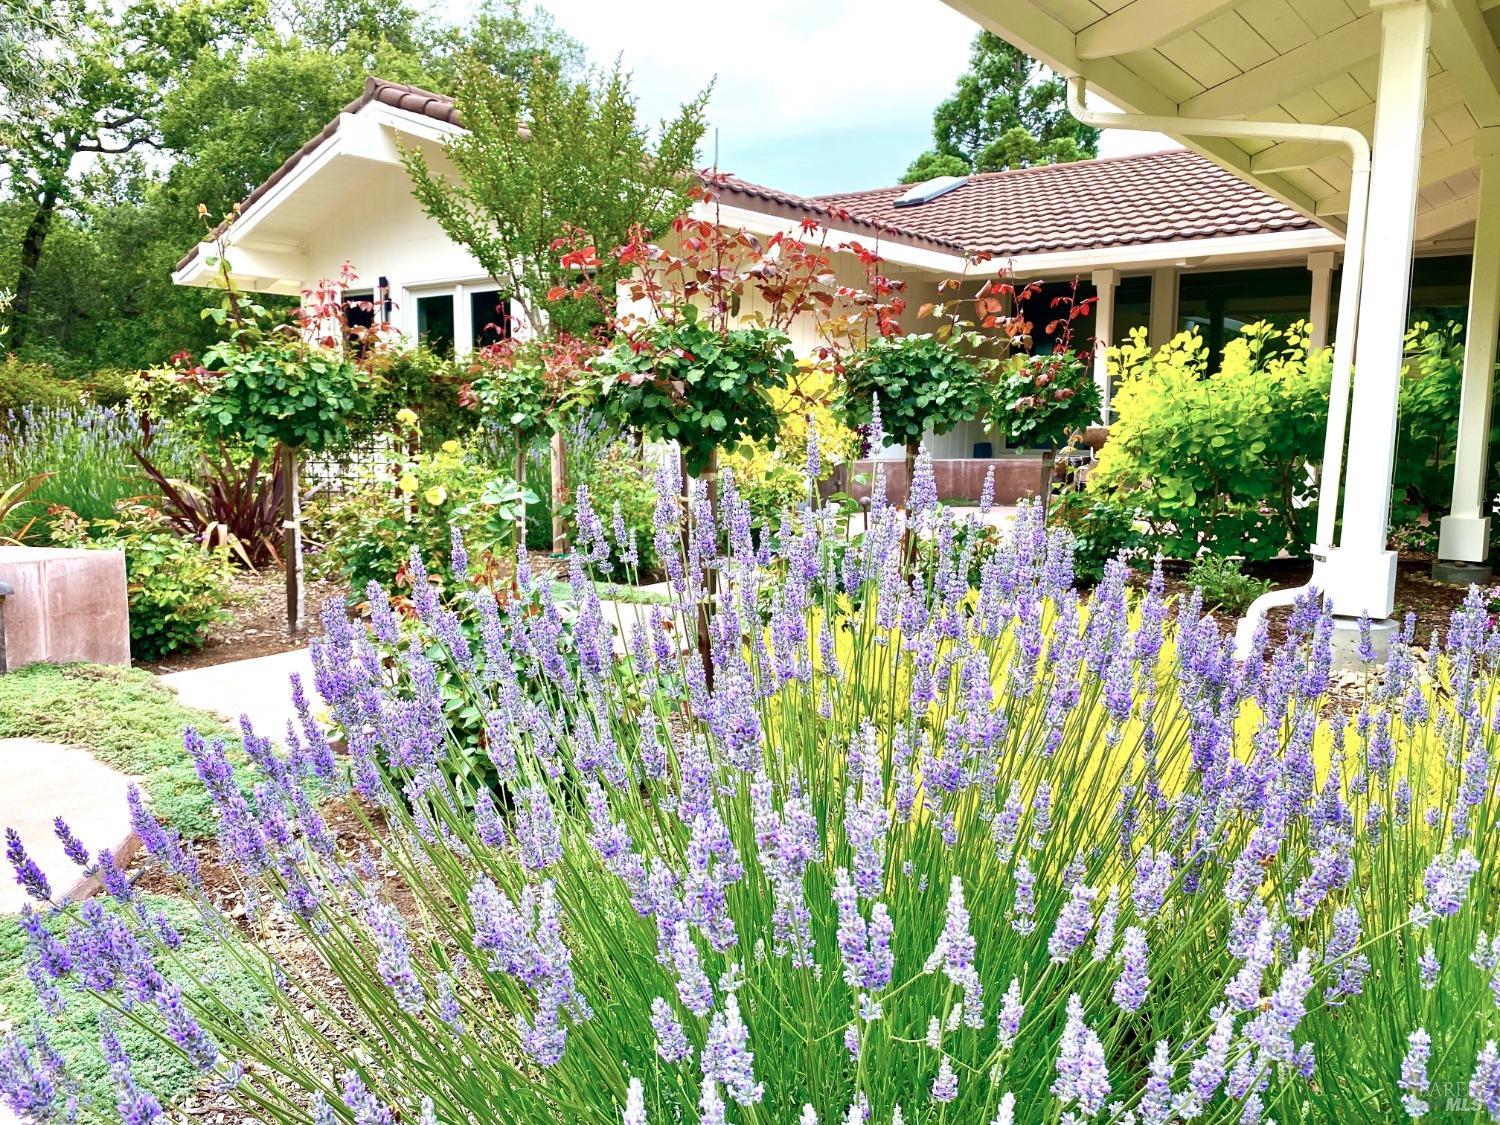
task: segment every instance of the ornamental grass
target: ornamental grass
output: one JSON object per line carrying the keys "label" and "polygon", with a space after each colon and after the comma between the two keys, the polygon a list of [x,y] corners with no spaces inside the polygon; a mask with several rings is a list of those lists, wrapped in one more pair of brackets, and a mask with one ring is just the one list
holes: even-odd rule
{"label": "ornamental grass", "polygon": [[[571,576],[577,613],[572,622],[522,561],[513,600],[470,583],[459,543],[444,587],[414,566],[405,623],[378,597],[369,629],[332,604],[314,651],[317,687],[346,743],[332,749],[305,698],[284,752],[247,733],[248,768],[234,769],[216,740],[189,731],[186,744],[221,815],[217,859],[238,881],[233,918],[209,899],[201,862],[136,799],[134,823],[149,852],[199,904],[205,927],[271,997],[272,1017],[252,1024],[200,982],[106,855],[93,857],[115,902],[57,905],[17,839],[10,856],[46,911],[67,916],[63,939],[29,915],[31,974],[53,1006],[91,992],[117,1013],[103,1031],[119,1104],[75,1106],[83,1117],[146,1123],[163,1110],[131,1070],[112,1027],[134,1024],[171,1043],[256,1120],[272,1122],[770,1123],[1253,1122],[1500,1119],[1500,992],[1493,758],[1499,635],[1475,595],[1424,659],[1408,630],[1356,701],[1330,699],[1332,621],[1314,596],[1297,603],[1278,647],[1263,632],[1246,662],[1194,597],[1168,602],[1159,579],[1133,591],[1119,562],[1085,600],[1073,587],[1068,532],[1044,527],[1031,508],[998,541],[960,533],[960,516],[937,505],[925,456],[908,512],[874,498],[865,530],[853,535],[835,510],[805,505],[759,536],[730,475],[689,514],[664,474],[653,533],[676,595],[618,638],[588,571],[623,549],[585,506]],[[67,1116],[70,1078],[39,1025],[12,1033],[0,1055],[0,1085],[13,1108],[42,1121]],[[471,786],[447,716],[480,714],[493,784]],[[367,821],[367,847],[340,846],[331,812]],[[691,640],[712,584],[708,666]]]}

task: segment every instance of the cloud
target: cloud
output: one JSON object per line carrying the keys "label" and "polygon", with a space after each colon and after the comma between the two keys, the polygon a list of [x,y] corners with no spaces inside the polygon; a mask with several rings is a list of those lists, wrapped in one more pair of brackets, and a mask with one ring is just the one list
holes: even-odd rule
{"label": "cloud", "polygon": [[[912,158],[931,144],[931,114],[965,68],[977,25],[938,0],[758,0],[740,5],[694,0],[555,0],[548,5],[559,25],[583,43],[593,61],[604,63],[618,56],[631,74],[644,119],[654,121],[671,114],[684,101],[713,82],[704,160],[712,160],[716,143],[719,166],[745,178],[808,194],[858,189],[895,182]],[[1164,139],[1117,133],[1106,137],[1103,155],[1165,147]]]}

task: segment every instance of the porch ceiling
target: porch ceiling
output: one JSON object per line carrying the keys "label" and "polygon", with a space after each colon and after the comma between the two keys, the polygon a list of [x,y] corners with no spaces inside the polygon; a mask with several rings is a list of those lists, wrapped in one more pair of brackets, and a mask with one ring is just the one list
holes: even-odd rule
{"label": "porch ceiling", "polygon": [[[1126,110],[1161,115],[1254,119],[1351,126],[1369,135],[1372,126],[1381,18],[1367,0],[945,0],[948,4],[1065,75],[1082,75],[1094,90]],[[1476,132],[1483,126],[1500,126],[1500,0],[1444,0],[1433,4],[1433,27],[1417,221],[1418,242],[1441,244],[1474,220],[1477,211]],[[1352,172],[1346,152],[1334,146],[1284,142],[1214,140],[1182,136],[1183,143],[1335,230],[1343,229]]]}

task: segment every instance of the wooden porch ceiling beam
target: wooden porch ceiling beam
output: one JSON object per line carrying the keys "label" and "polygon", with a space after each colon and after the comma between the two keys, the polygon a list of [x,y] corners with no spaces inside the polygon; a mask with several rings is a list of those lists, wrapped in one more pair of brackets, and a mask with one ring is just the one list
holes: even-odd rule
{"label": "wooden porch ceiling beam", "polygon": [[[1477,166],[1478,161],[1473,140],[1469,139],[1424,155],[1421,159],[1419,175],[1419,186],[1425,188]],[[1349,204],[1348,192],[1340,192],[1326,197],[1318,203],[1317,212],[1319,216],[1343,215],[1347,212]]]}
{"label": "wooden porch ceiling beam", "polygon": [[[1171,99],[1114,59],[1081,60],[1075,52],[1075,34],[1062,23],[1038,9],[1037,5],[1012,3],[1007,0],[946,0],[948,5],[1008,41],[1061,75],[1080,75],[1118,107],[1125,111],[1155,115],[1177,115],[1178,108]],[[1243,178],[1251,178],[1250,155],[1229,140],[1187,137],[1186,142],[1196,151]],[[1254,177],[1261,188],[1278,199],[1310,215],[1315,211],[1315,199],[1276,174]]]}
{"label": "wooden porch ceiling beam", "polygon": [[1431,49],[1446,72],[1452,74],[1462,89],[1471,112],[1481,127],[1500,125],[1500,54],[1477,0],[1447,0],[1446,4],[1436,6],[1433,16]]}
{"label": "wooden porch ceiling beam", "polygon": [[[1296,169],[1315,164],[1340,152],[1333,146],[1302,141],[1289,141],[1275,144],[1254,155],[1251,161],[1251,170],[1258,174]],[[1463,94],[1452,75],[1445,73],[1434,76],[1429,85],[1427,106],[1429,115],[1442,112],[1463,102]],[[1326,123],[1354,128],[1369,135],[1374,119],[1374,103],[1370,102]]]}
{"label": "wooden porch ceiling beam", "polygon": [[1187,32],[1223,12],[1233,9],[1241,0],[1135,0],[1107,15],[1078,33],[1075,40],[1075,53],[1081,60],[1091,60],[1153,48]]}
{"label": "wooden porch ceiling beam", "polygon": [[1372,12],[1351,21],[1329,33],[1284,53],[1183,101],[1177,109],[1181,116],[1218,118],[1253,114],[1317,84],[1330,76],[1378,53],[1380,45],[1380,13]]}

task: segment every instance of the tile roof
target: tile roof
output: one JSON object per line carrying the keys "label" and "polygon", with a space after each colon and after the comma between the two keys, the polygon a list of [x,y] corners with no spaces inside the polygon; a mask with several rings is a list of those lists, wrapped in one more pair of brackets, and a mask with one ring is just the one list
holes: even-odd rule
{"label": "tile roof", "polygon": [[[882,238],[952,254],[981,251],[1001,256],[1184,240],[1313,228],[1315,222],[1188,150],[1179,150],[973,175],[964,185],[922,205],[900,208],[893,205],[909,184],[808,198],[730,176],[720,183],[722,201],[794,220],[810,216]],[[451,97],[371,76],[361,94],[342,109],[349,114],[375,102],[459,126],[463,123]],[[241,211],[260,199],[339,128],[337,116],[244,199]],[[180,271],[198,256],[197,245],[175,267]]]}
{"label": "tile roof", "polygon": [[912,234],[932,234],[961,243],[970,250],[1004,256],[1230,236],[1316,228],[1316,222],[1187,149],[976,174],[958,188],[922,205],[898,208],[893,204],[910,186],[905,185],[816,197],[817,201]]}

